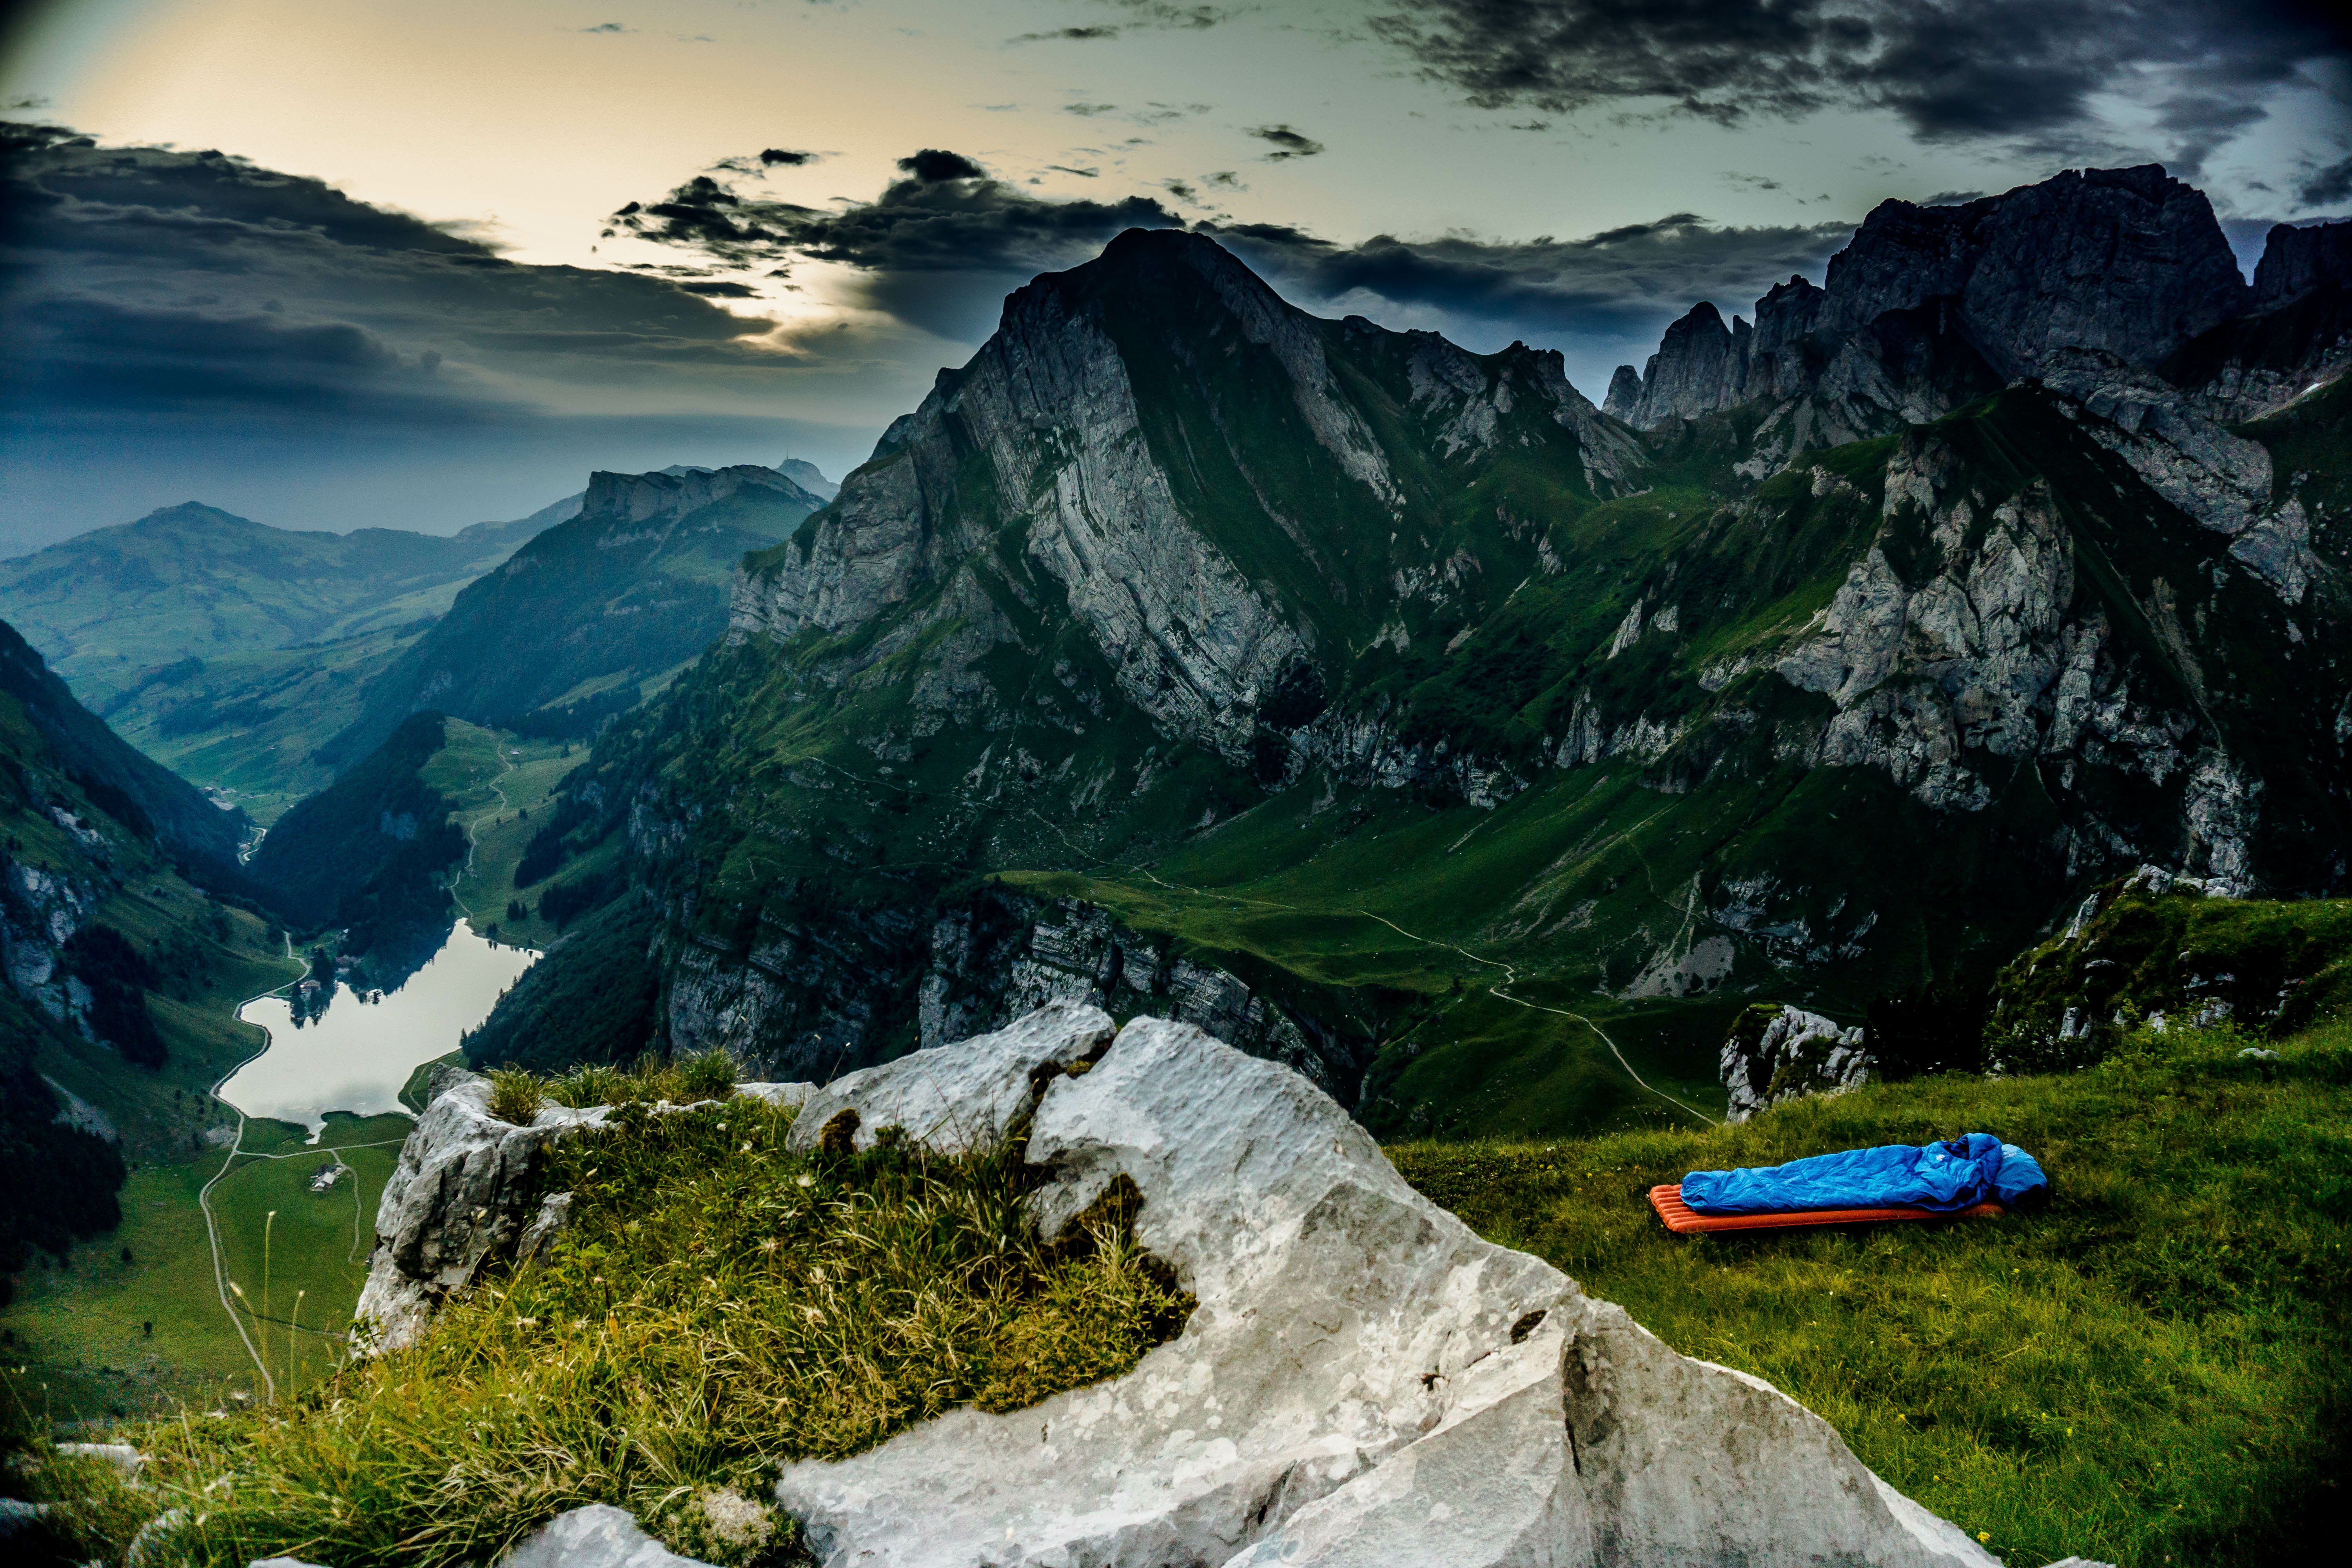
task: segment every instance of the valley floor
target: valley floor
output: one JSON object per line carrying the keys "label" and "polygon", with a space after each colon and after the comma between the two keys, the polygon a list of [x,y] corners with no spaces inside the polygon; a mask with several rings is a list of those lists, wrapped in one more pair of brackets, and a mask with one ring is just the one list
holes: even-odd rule
{"label": "valley floor", "polygon": [[[2310,1558],[2341,1509],[2352,1419],[2352,1308],[2341,1292],[2352,1256],[2352,1020],[2340,1020],[2279,1047],[2275,1062],[2239,1055],[2261,1043],[2228,1030],[2137,1037],[2135,1052],[2078,1075],[2005,1079],[1942,1076],[1785,1105],[1738,1128],[1619,1133],[1583,1141],[1402,1144],[1389,1151],[1407,1179],[1492,1239],[1543,1256],[1684,1352],[1763,1376],[1832,1423],[1861,1458],[1897,1488],[2020,1564],[2078,1555],[2131,1565],[2297,1563]],[[1851,1147],[1942,1138],[1988,1131],[2034,1152],[2052,1175],[2054,1197],[2045,1211],[1990,1220],[1675,1237],[1645,1201],[1648,1188],[1695,1170],[1772,1163]]]}
{"label": "valley floor", "polygon": [[[184,1404],[199,1408],[268,1396],[272,1384],[258,1374],[257,1356],[278,1386],[307,1386],[333,1371],[365,1271],[376,1205],[412,1122],[404,1115],[361,1119],[336,1115],[315,1145],[304,1143],[302,1128],[253,1121],[234,1160],[220,1150],[135,1171],[121,1192],[123,1221],[115,1232],[81,1243],[62,1261],[45,1255],[16,1279],[16,1297],[0,1314],[0,1378],[15,1410],[44,1426],[142,1415]],[[219,1234],[221,1275],[245,1290],[236,1320],[222,1306],[202,1199],[207,1201]],[[318,1168],[340,1162],[351,1168],[322,1194],[309,1189]]]}

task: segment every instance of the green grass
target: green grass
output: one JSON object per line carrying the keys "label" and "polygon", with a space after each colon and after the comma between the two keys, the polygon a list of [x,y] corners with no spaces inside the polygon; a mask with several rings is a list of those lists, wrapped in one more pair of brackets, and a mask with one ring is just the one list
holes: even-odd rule
{"label": "green grass", "polygon": [[[1580,1142],[1400,1144],[1390,1152],[1409,1180],[1495,1240],[1543,1256],[1684,1352],[1763,1376],[1832,1422],[1865,1464],[2015,1563],[2078,1554],[2135,1567],[2301,1561],[2318,1521],[2339,1506],[2352,1401],[2344,1281],[2352,1265],[2352,1023],[2339,1021],[2283,1045],[2275,1065],[2240,1058],[2249,1040],[2232,1029],[2140,1037],[2108,1064],[2076,1075],[2000,1079],[1945,1076],[1790,1104],[1733,1129],[1623,1133]],[[1696,1169],[1767,1163],[1854,1146],[1924,1140],[1989,1131],[2034,1152],[2052,1174],[2055,1197],[2044,1212],[1963,1222],[1675,1238],[1646,1205],[1646,1189]]]}
{"label": "green grass", "polygon": [[[453,891],[476,931],[517,945],[545,948],[560,934],[552,924],[539,918],[534,890],[519,887],[513,879],[527,844],[556,809],[556,794],[571,772],[588,759],[587,746],[522,738],[452,720],[448,728],[449,742],[426,768],[426,779],[458,803],[452,818],[472,839],[471,861],[453,882]],[[508,916],[509,903],[520,898],[530,911],[520,922]]]}
{"label": "green grass", "polygon": [[150,1424],[122,1432],[152,1459],[135,1491],[90,1468],[53,1464],[33,1475],[90,1552],[113,1554],[143,1522],[177,1505],[188,1509],[169,1546],[195,1563],[239,1565],[280,1552],[342,1565],[482,1562],[561,1510],[600,1500],[629,1507],[678,1550],[722,1563],[777,1560],[791,1533],[756,1500],[782,1459],[853,1454],[914,1423],[965,1404],[1002,1412],[1119,1373],[1180,1328],[1191,1307],[1131,1244],[1132,1189],[1087,1215],[1076,1245],[1044,1248],[1028,1233],[1021,1142],[962,1160],[925,1158],[893,1139],[866,1156],[800,1158],[784,1152],[792,1113],[740,1098],[691,1112],[655,1117],[633,1100],[607,1130],[556,1147],[545,1186],[578,1194],[573,1223],[545,1266],[484,1278],[413,1350],[354,1365],[289,1405]]}
{"label": "green grass", "polygon": [[[366,1275],[377,1205],[412,1123],[404,1115],[357,1118],[331,1112],[316,1145],[302,1142],[303,1130],[282,1123],[248,1122],[244,1151],[210,1194],[220,1227],[224,1267],[246,1330],[280,1392],[306,1387],[333,1372],[346,1354],[343,1339]],[[309,1191],[310,1181],[319,1169],[339,1160],[352,1169],[323,1194]],[[208,1258],[200,1293],[213,1302]]]}
{"label": "green grass", "polygon": [[146,1004],[166,1046],[168,1059],[156,1070],[129,1067],[111,1049],[57,1032],[45,1038],[36,1055],[38,1071],[105,1112],[121,1135],[124,1156],[134,1165],[194,1157],[205,1152],[204,1130],[235,1123],[236,1112],[211,1097],[212,1087],[264,1045],[262,1030],[234,1016],[241,1002],[300,977],[301,964],[272,950],[267,940],[267,921],[237,909],[222,910],[225,935],[214,935],[202,892],[161,868],[134,877],[99,906],[94,918],[123,932],[163,972]]}
{"label": "green grass", "polygon": [[[18,1298],[0,1313],[0,1378],[17,1410],[42,1423],[138,1415],[175,1401],[208,1407],[236,1393],[258,1399],[268,1388],[216,1294],[211,1247],[197,1194],[223,1170],[223,1154],[215,1151],[132,1172],[121,1196],[124,1223],[114,1232],[80,1244],[64,1260],[42,1259],[17,1278]],[[296,1386],[307,1386],[332,1370],[364,1276],[376,1206],[410,1124],[405,1117],[355,1118],[335,1113],[314,1147],[302,1144],[302,1129],[271,1121],[248,1123],[244,1152],[211,1193],[228,1276],[246,1289],[246,1327],[282,1384],[291,1369]],[[324,1195],[308,1192],[309,1176],[329,1159],[330,1149],[354,1169]],[[275,1321],[257,1321],[266,1302]]]}
{"label": "green grass", "polygon": [[[165,679],[106,700],[103,673],[76,668],[76,694],[105,700],[105,717],[122,737],[195,784],[222,789],[265,828],[302,798],[331,783],[334,771],[316,756],[320,748],[359,715],[363,689],[422,634],[384,626],[346,637],[292,648],[248,648],[208,658],[185,679]],[[135,679],[176,673],[166,664],[138,668]]]}

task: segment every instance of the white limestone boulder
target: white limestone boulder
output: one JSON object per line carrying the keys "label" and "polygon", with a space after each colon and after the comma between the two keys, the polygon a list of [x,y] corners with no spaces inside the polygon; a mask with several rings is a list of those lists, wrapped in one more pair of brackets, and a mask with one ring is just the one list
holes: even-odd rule
{"label": "white limestone boulder", "polygon": [[882,1066],[848,1073],[804,1100],[787,1142],[789,1150],[804,1153],[818,1147],[827,1128],[846,1111],[856,1115],[852,1142],[858,1151],[870,1148],[880,1127],[898,1126],[915,1141],[943,1153],[993,1146],[1037,1105],[1041,1084],[1102,1053],[1116,1029],[1108,1013],[1082,1003],[1059,1000],[1038,1008],[1001,1029],[961,1043],[922,1049]]}
{"label": "white limestone boulder", "polygon": [[533,1170],[545,1146],[584,1127],[602,1125],[610,1112],[604,1108],[541,1107],[527,1127],[508,1122],[489,1113],[489,1080],[460,1069],[437,1074],[427,1110],[403,1145],[394,1172],[383,1191],[375,1224],[377,1243],[356,1312],[362,1331],[355,1342],[372,1353],[387,1353],[415,1342],[441,1299],[467,1284],[484,1259],[511,1251],[520,1230]]}
{"label": "white limestone boulder", "polygon": [[[1487,1243],[1404,1184],[1364,1130],[1297,1073],[1231,1049],[1189,1025],[1137,1019],[1086,1075],[1048,1080],[1035,1111],[1027,1157],[1049,1171],[1034,1209],[1050,1236],[1123,1175],[1141,1192],[1137,1237],[1200,1302],[1182,1333],[1123,1376],[1004,1415],[953,1412],[851,1459],[787,1466],[776,1492],[825,1568],[1234,1568],[1260,1564],[1528,1568],[1568,1563],[1871,1563],[1894,1568],[1993,1568],[1975,1542],[1879,1482],[1825,1423],[1759,1380],[1679,1354],[1539,1259]],[[1035,1036],[1025,1019],[998,1037],[910,1057],[859,1076],[860,1136],[888,1123],[886,1107],[918,1107],[910,1136],[966,1138],[966,1122],[936,1113],[949,1049],[964,1051],[952,1082],[1026,1082]],[[800,1128],[822,1128],[814,1101]]]}
{"label": "white limestone boulder", "polygon": [[559,1515],[499,1559],[495,1568],[709,1568],[703,1562],[677,1555],[646,1532],[629,1511],[606,1504],[590,1504]]}

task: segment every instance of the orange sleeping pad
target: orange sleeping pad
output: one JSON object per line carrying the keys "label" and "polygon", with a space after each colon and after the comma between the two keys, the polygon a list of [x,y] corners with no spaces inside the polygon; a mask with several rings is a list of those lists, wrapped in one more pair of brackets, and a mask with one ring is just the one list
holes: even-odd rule
{"label": "orange sleeping pad", "polygon": [[1650,1188],[1649,1200],[1668,1229],[1676,1234],[1947,1218],[1996,1216],[2005,1212],[2000,1203],[1987,1202],[1957,1211],[1937,1211],[1910,1207],[1816,1210],[1736,1215],[1703,1215],[1690,1209],[1681,1199],[1679,1184],[1665,1184]]}

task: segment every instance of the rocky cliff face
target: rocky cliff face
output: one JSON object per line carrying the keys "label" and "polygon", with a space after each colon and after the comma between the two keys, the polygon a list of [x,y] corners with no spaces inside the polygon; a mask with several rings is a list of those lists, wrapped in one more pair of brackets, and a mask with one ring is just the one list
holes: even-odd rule
{"label": "rocky cliff face", "polygon": [[1829,265],[1821,329],[1856,331],[1885,314],[1949,298],[1957,306],[1956,326],[2004,378],[2029,373],[2049,354],[2065,347],[2105,351],[2136,367],[2151,368],[2191,338],[2243,310],[2249,291],[2204,195],[2147,165],[2129,169],[2068,171],[2036,185],[1950,207],[1921,207],[1895,200],[1880,205]]}
{"label": "rocky cliff face", "polygon": [[1757,301],[1754,330],[1723,329],[1713,306],[1702,305],[1670,329],[1635,390],[1629,367],[1621,368],[1611,411],[1643,430],[1753,403],[1766,415],[1752,438],[1748,471],[1759,479],[1801,453],[1924,422],[2070,353],[2098,353],[2137,373],[2159,370],[2217,418],[2254,418],[2343,368],[2349,321],[2335,296],[2352,277],[2352,247],[2328,226],[2274,229],[2252,289],[2246,287],[2204,195],[2150,167],[2067,172],[2046,182],[1959,205],[1928,208],[1892,200],[1876,208],[1829,265],[1825,288],[1796,277]]}

